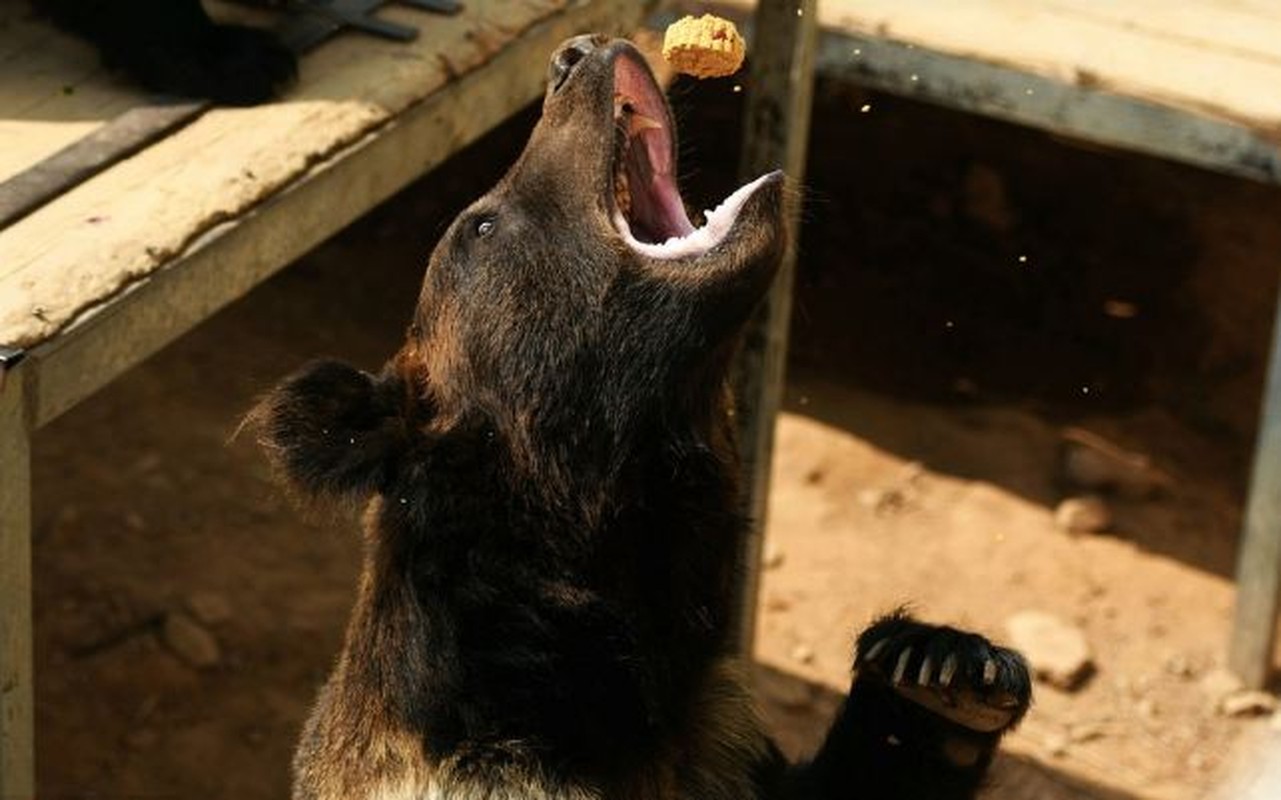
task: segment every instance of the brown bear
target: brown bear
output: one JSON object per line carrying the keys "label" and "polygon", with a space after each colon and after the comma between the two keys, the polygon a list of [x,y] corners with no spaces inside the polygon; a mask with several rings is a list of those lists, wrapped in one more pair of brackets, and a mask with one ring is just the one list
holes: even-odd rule
{"label": "brown bear", "polygon": [[523,154],[499,184],[455,219],[433,251],[405,344],[376,375],[328,360],[306,366],[271,392],[252,415],[263,443],[288,482],[305,494],[368,499],[363,573],[343,652],[305,727],[294,763],[296,800],[749,800],[771,798],[972,798],[1002,734],[1021,718],[1030,698],[1027,669],[1018,655],[971,634],[891,615],[860,635],[851,692],[820,753],[806,764],[787,765],[761,728],[734,664],[728,636],[736,544],[746,532],[725,382],[737,335],[772,283],[783,247],[784,180],[775,172],[744,185],[697,225],[688,217],[675,181],[675,128],[665,98],[640,54],[626,42],[585,35],[563,44],[552,57],[542,115]]}

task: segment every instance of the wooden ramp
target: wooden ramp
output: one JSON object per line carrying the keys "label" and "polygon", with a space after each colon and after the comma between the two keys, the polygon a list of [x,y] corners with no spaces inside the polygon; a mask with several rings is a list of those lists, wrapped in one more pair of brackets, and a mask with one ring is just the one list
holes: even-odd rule
{"label": "wooden ramp", "polygon": [[[278,102],[251,109],[210,109],[172,134],[89,179],[0,231],[0,797],[29,798],[34,795],[30,565],[30,433],[251,288],[541,95],[548,57],[561,40],[588,30],[624,34],[637,29],[658,0],[470,0],[460,16],[442,17],[394,5],[379,14],[420,29],[420,37],[407,45],[346,33],[303,59],[299,84]],[[26,3],[0,4],[0,181],[12,177],[147,100],[100,69],[91,50],[30,18]],[[246,11],[214,3],[215,16],[246,15]]]}

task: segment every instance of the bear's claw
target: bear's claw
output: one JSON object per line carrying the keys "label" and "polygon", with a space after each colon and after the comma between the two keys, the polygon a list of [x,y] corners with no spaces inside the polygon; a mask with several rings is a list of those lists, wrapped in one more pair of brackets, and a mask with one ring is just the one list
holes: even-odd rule
{"label": "bear's claw", "polygon": [[855,665],[860,677],[884,683],[901,697],[970,730],[983,733],[1001,732],[1017,724],[1031,703],[1031,682],[1028,667],[1018,652],[997,646],[981,636],[947,627],[920,623],[897,613],[874,624],[860,636]]}

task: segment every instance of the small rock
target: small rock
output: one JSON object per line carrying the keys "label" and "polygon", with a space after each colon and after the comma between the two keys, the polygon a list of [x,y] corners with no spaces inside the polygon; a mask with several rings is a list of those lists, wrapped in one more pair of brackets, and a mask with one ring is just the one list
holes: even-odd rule
{"label": "small rock", "polygon": [[1074,533],[1098,533],[1108,530],[1112,524],[1112,515],[1108,506],[1100,498],[1092,496],[1066,498],[1057,507],[1054,515],[1055,523],[1060,529]]}
{"label": "small rock", "polygon": [[785,561],[785,555],[782,550],[772,545],[768,545],[762,560],[762,566],[768,570],[776,569],[782,566]]}
{"label": "small rock", "polygon": [[227,621],[232,617],[233,611],[230,603],[225,596],[212,592],[194,592],[187,597],[185,603],[186,608],[196,620],[205,625],[217,625]]}
{"label": "small rock", "polygon": [[1181,654],[1173,654],[1166,660],[1165,665],[1166,672],[1171,675],[1180,678],[1189,679],[1195,677],[1196,673],[1196,668],[1187,657]]}
{"label": "small rock", "polygon": [[1073,743],[1085,743],[1106,737],[1106,730],[1102,723],[1094,722],[1083,722],[1071,726],[1068,733],[1069,740]]}
{"label": "small rock", "polygon": [[1171,484],[1171,479],[1152,464],[1148,456],[1126,450],[1100,436],[1079,428],[1069,428],[1063,432],[1060,458],[1062,476],[1067,483],[1086,490],[1102,492],[1114,492],[1123,496],[1135,498],[1148,498]]}
{"label": "small rock", "polygon": [[903,483],[912,484],[920,483],[928,474],[925,466],[922,462],[916,461],[912,461],[904,464],[900,473],[900,479]]}
{"label": "small rock", "polygon": [[1067,755],[1070,743],[1068,736],[1060,732],[1055,731],[1048,734],[1045,739],[1045,746],[1050,755],[1054,757],[1062,757]]}
{"label": "small rock", "polygon": [[772,595],[766,598],[766,610],[770,612],[784,612],[790,610],[792,605],[790,600],[784,596]]}
{"label": "small rock", "polygon": [[161,633],[163,641],[175,655],[191,666],[198,668],[206,668],[216,666],[221,659],[221,653],[217,641],[209,632],[193,619],[182,613],[170,613],[165,618]]}
{"label": "small rock", "polygon": [[1276,713],[1278,705],[1277,698],[1266,691],[1239,691],[1224,698],[1220,704],[1220,710],[1226,717],[1248,717],[1261,716]]}
{"label": "small rock", "polygon": [[1228,696],[1240,692],[1244,687],[1242,682],[1235,674],[1228,670],[1220,667],[1207,671],[1198,683],[1202,690],[1216,706]]}
{"label": "small rock", "polygon": [[1136,713],[1142,718],[1151,720],[1156,718],[1159,714],[1159,709],[1155,701],[1149,697],[1143,697],[1135,705]]}
{"label": "small rock", "polygon": [[801,664],[808,665],[814,662],[815,656],[814,650],[808,645],[802,643],[797,645],[792,649],[791,654],[792,659]]}
{"label": "small rock", "polygon": [[1027,609],[1014,615],[1006,623],[1012,646],[1023,653],[1037,677],[1055,687],[1068,691],[1078,688],[1092,672],[1094,667],[1089,647],[1082,630],[1048,613]]}
{"label": "small rock", "polygon": [[907,496],[898,488],[871,488],[859,492],[858,497],[859,503],[879,515],[889,515],[903,510],[907,504]]}

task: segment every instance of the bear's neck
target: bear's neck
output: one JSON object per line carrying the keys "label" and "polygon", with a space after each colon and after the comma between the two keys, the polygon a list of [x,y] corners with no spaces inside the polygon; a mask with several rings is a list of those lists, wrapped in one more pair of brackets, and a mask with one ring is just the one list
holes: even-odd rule
{"label": "bear's neck", "polygon": [[649,746],[688,722],[680,716],[695,688],[726,647],[735,547],[745,528],[727,460],[703,441],[657,441],[628,460],[607,503],[582,503],[592,514],[541,499],[485,444],[436,448],[429,462],[408,471],[383,497],[372,528],[360,595],[348,633],[343,681],[353,697],[377,698],[390,717],[423,740],[428,753],[443,757],[487,743],[524,741],[552,762],[589,773],[622,768],[645,755]]}

